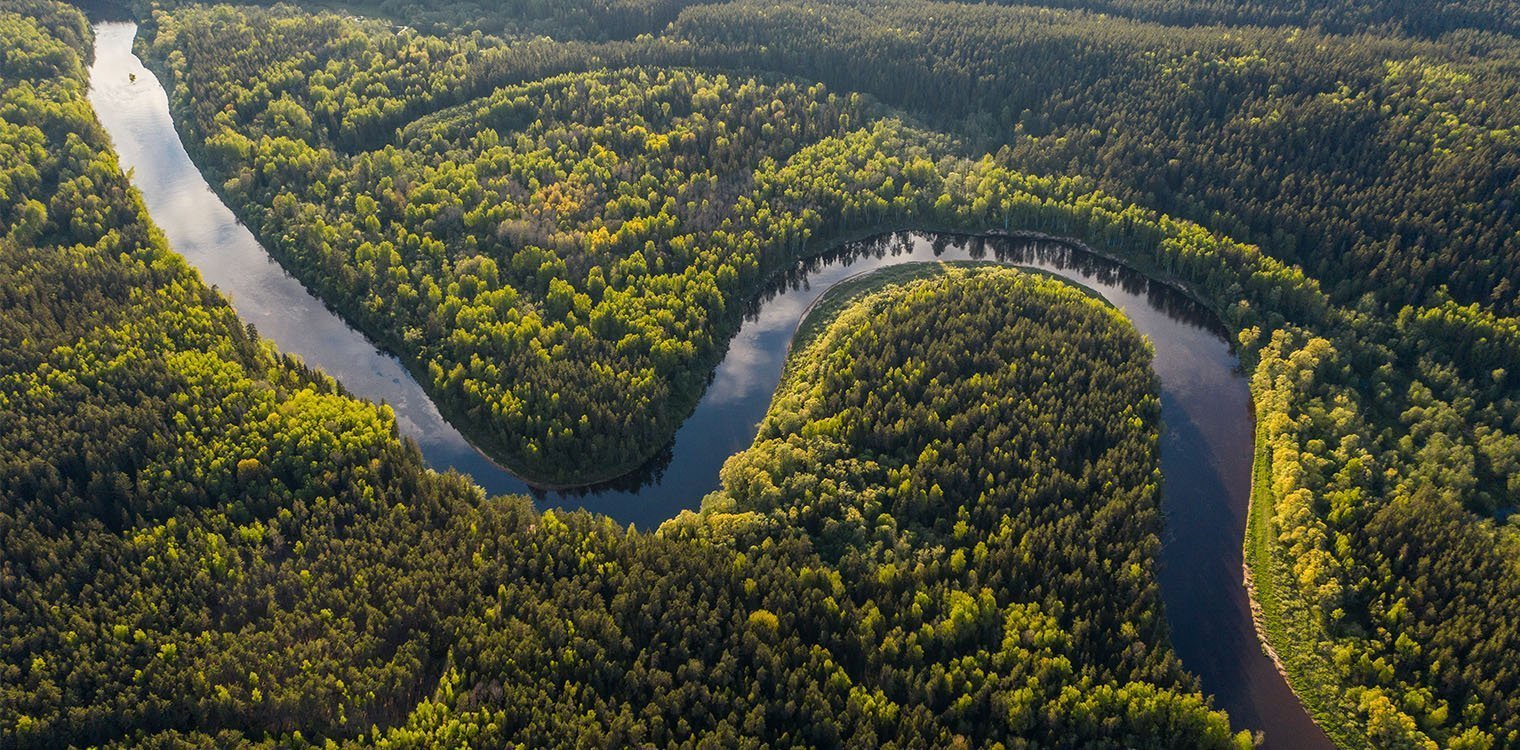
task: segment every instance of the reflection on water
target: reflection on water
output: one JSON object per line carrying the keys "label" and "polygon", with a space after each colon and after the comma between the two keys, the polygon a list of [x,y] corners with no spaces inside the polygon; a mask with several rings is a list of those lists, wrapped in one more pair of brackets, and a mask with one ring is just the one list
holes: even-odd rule
{"label": "reflection on water", "polygon": [[[543,491],[535,494],[543,505],[588,508],[640,526],[652,526],[697,503],[718,485],[718,470],[725,459],[749,446],[779,381],[791,335],[813,302],[833,285],[855,275],[904,263],[935,261],[993,261],[1046,271],[1092,288],[1131,316],[1142,334],[1172,342],[1168,348],[1183,352],[1211,348],[1225,376],[1232,377],[1233,362],[1210,312],[1172,287],[1154,282],[1138,272],[1066,242],[1022,237],[896,232],[857,241],[797,263],[782,272],[747,308],[741,327],[693,414],[683,423],[671,443],[639,472],[609,484],[569,491]],[[1197,369],[1195,362],[1181,369]]]}
{"label": "reflection on water", "polygon": [[849,276],[907,262],[992,260],[1045,271],[1089,286],[1121,310],[1153,344],[1162,394],[1165,539],[1162,546],[1160,580],[1175,645],[1185,664],[1241,726],[1270,730],[1268,742],[1283,747],[1328,746],[1257,646],[1241,581],[1241,547],[1249,487],[1252,431],[1246,386],[1216,321],[1187,297],[1114,262],[1064,243],[1032,238],[893,233],[850,244],[790,268],[753,302],[701,401],[665,449],[640,471],[608,484],[568,491],[537,491],[477,453],[446,420],[402,365],[338,318],[273,260],[205,183],[178,140],[161,85],[130,51],[136,27],[129,23],[97,24],[96,59],[91,71],[91,101],[153,216],[173,247],[229,298],[240,316],[284,350],[333,375],[353,394],[392,405],[402,433],[418,442],[430,466],[466,472],[492,494],[532,492],[541,506],[584,508],[648,528],[697,503],[716,486],[723,460],[750,445],[778,382],[790,339],[806,309],[827,289]]}

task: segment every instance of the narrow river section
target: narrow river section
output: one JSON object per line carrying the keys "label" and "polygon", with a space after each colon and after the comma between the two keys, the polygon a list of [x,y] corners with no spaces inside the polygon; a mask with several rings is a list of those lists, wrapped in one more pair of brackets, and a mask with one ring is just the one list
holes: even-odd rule
{"label": "narrow river section", "polygon": [[663,453],[641,472],[608,485],[565,492],[536,490],[482,456],[449,424],[400,362],[344,322],[275,262],[210,188],[180,143],[162,86],[132,52],[135,24],[99,23],[89,99],[170,246],[229,298],[239,315],[282,349],[337,378],[351,393],[393,407],[402,433],[418,442],[430,466],[467,473],[492,494],[532,493],[541,507],[578,507],[647,529],[698,503],[718,485],[718,471],[726,457],[749,446],[776,388],[792,334],[811,303],[834,284],[853,275],[898,264],[923,261],[993,260],[1046,271],[1090,287],[1122,310],[1155,347],[1154,367],[1161,382],[1164,535],[1159,576],[1173,643],[1183,662],[1239,727],[1265,732],[1266,746],[1277,748],[1331,747],[1259,647],[1242,582],[1242,545],[1250,488],[1253,430],[1247,386],[1221,329],[1208,312],[1172,289],[1100,256],[1067,244],[1033,239],[896,233],[857,242],[794,267],[756,300],[700,402]]}

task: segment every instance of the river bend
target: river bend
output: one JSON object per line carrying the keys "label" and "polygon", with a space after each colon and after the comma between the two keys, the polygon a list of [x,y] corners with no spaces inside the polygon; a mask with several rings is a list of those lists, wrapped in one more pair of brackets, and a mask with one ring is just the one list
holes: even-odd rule
{"label": "river bend", "polygon": [[1159,566],[1160,583],[1175,650],[1237,726],[1266,732],[1266,746],[1288,748],[1331,747],[1259,647],[1242,578],[1242,544],[1250,492],[1253,428],[1248,391],[1226,338],[1211,314],[1173,289],[1107,259],[1063,243],[1015,238],[896,233],[852,243],[791,269],[753,304],[700,402],[663,453],[642,471],[604,486],[574,491],[538,491],[482,456],[447,421],[402,364],[343,321],[275,262],[208,185],[185,151],[171,117],[165,90],[133,53],[134,23],[98,23],[89,99],[153,217],[175,250],[230,299],[239,316],[283,349],[337,378],[352,394],[392,406],[403,434],[417,442],[430,466],[467,473],[491,494],[532,493],[541,507],[577,507],[648,529],[697,503],[718,484],[718,470],[727,457],[749,446],[775,392],[792,334],[811,303],[840,280],[889,265],[934,260],[994,260],[1049,272],[1091,288],[1122,310],[1155,347],[1154,367],[1161,383],[1164,533]]}

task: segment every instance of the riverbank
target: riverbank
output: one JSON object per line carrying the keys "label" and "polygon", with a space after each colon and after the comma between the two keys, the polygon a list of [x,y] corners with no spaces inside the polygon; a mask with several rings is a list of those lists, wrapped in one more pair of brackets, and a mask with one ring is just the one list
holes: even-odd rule
{"label": "riverbank", "polygon": [[1275,496],[1271,488],[1271,450],[1264,440],[1263,429],[1258,425],[1254,453],[1251,498],[1245,541],[1244,585],[1251,597],[1253,622],[1264,652],[1271,660],[1278,672],[1293,688],[1304,708],[1337,746],[1344,749],[1372,747],[1332,687],[1336,683],[1321,645],[1328,642],[1316,613],[1298,596],[1284,549],[1278,539],[1274,524]]}

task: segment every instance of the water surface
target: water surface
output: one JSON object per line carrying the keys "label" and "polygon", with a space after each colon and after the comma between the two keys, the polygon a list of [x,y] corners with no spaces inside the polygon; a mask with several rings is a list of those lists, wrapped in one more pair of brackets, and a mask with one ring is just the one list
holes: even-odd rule
{"label": "water surface", "polygon": [[483,457],[446,420],[400,362],[348,325],[274,261],[210,188],[188,156],[175,130],[163,87],[130,51],[136,27],[128,22],[96,24],[96,59],[91,71],[91,101],[155,221],[179,252],[231,301],[238,314],[281,348],[335,377],[353,394],[392,406],[403,434],[417,441],[430,466],[468,473],[491,494],[532,492],[541,506],[586,508],[647,529],[698,503],[718,485],[718,471],[726,457],[749,446],[778,383],[790,338],[806,309],[827,289],[847,277],[904,262],[990,260],[1040,269],[1091,288],[1122,310],[1155,347],[1154,368],[1161,382],[1164,534],[1159,575],[1174,647],[1237,726],[1266,732],[1267,746],[1287,748],[1330,747],[1258,646],[1242,581],[1242,545],[1250,487],[1253,433],[1247,387],[1217,320],[1184,295],[1105,258],[1064,243],[1030,239],[897,233],[853,243],[791,269],[755,302],[697,407],[662,454],[642,471],[606,486],[578,491],[538,491]]}

